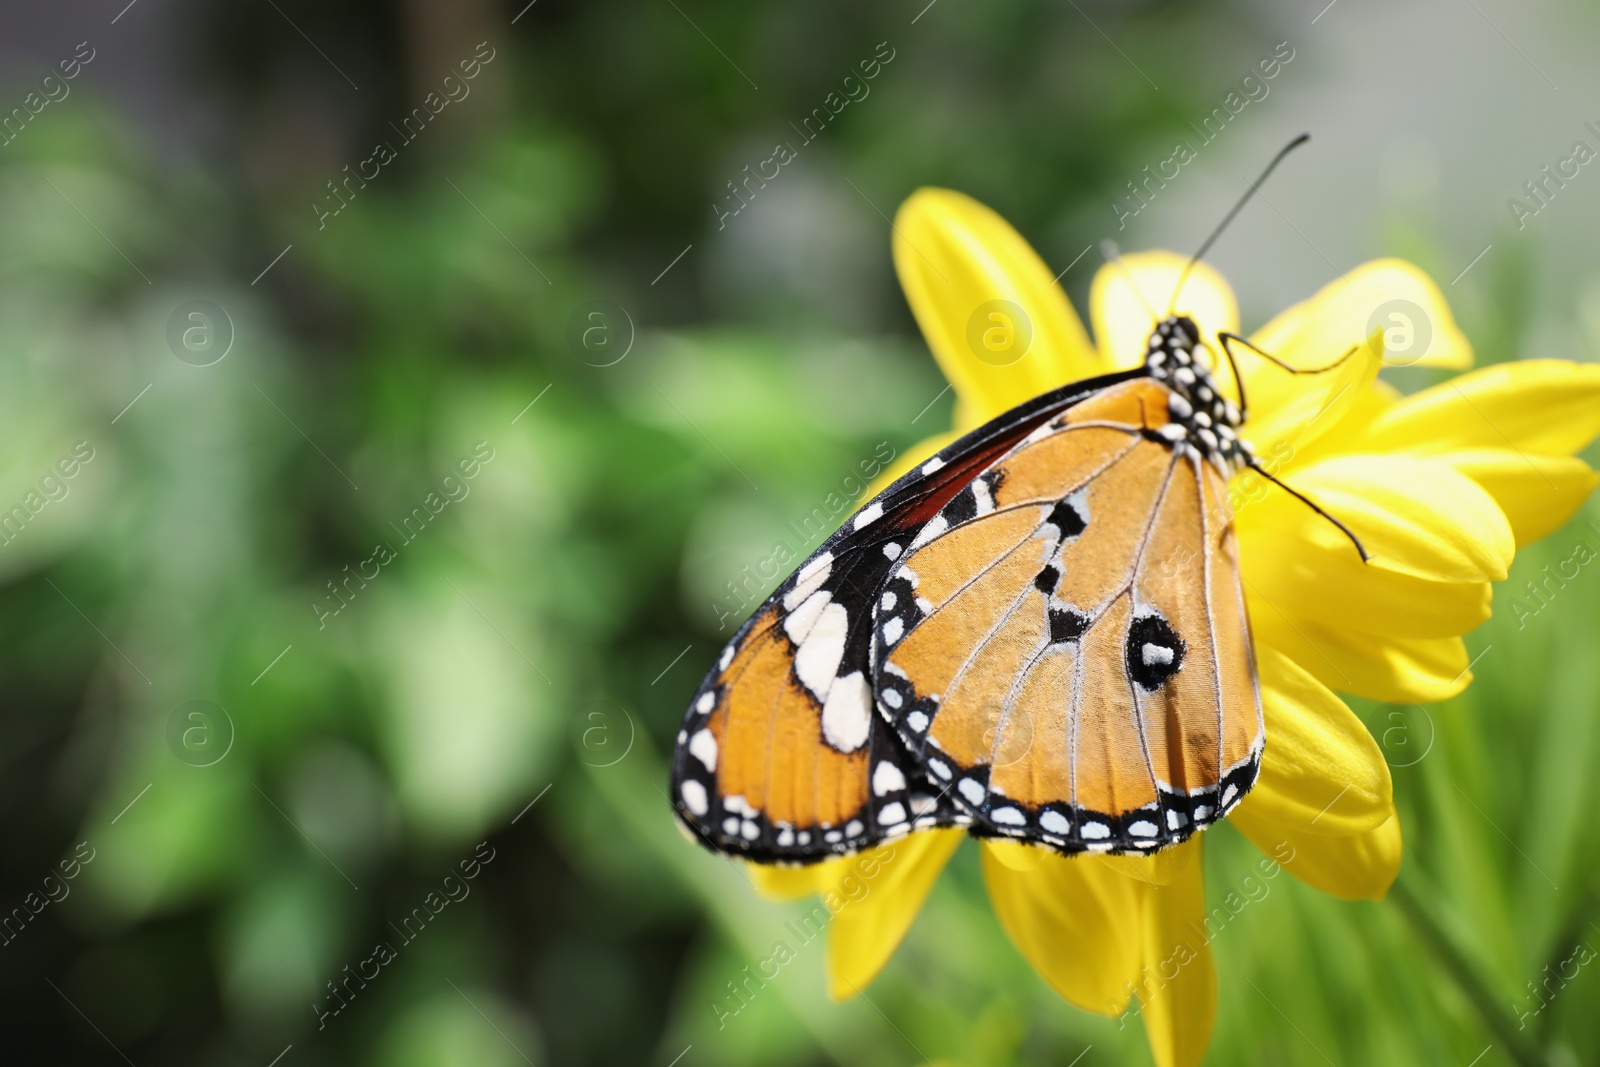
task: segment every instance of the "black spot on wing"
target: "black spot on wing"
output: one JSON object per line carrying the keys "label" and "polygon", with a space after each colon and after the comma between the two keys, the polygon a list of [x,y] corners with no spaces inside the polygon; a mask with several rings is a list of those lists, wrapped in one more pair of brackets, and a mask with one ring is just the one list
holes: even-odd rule
{"label": "black spot on wing", "polygon": [[1129,677],[1147,691],[1154,692],[1181,668],[1186,649],[1185,643],[1175,632],[1165,618],[1156,613],[1135,617],[1129,628],[1125,648],[1126,665]]}
{"label": "black spot on wing", "polygon": [[1070,608],[1051,606],[1048,613],[1051,643],[1063,643],[1077,640],[1087,629],[1091,620],[1087,615]]}
{"label": "black spot on wing", "polygon": [[969,484],[951,500],[941,512],[951,527],[955,526],[975,518],[978,512],[978,503],[974,486]]}
{"label": "black spot on wing", "polygon": [[1053,593],[1060,580],[1061,573],[1053,564],[1042,569],[1036,577],[1034,583],[1035,588],[1048,595]]}
{"label": "black spot on wing", "polygon": [[1045,521],[1060,530],[1062,539],[1065,540],[1077,537],[1087,528],[1087,518],[1072,500],[1065,499],[1058,502],[1049,514]]}

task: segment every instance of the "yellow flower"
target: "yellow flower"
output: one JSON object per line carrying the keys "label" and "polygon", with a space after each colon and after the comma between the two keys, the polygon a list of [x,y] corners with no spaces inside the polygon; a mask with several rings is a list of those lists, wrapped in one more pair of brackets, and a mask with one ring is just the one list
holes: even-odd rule
{"label": "yellow flower", "polygon": [[[1490,616],[1491,582],[1505,578],[1516,548],[1559,528],[1600,480],[1575,454],[1600,432],[1600,367],[1544,359],[1493,366],[1404,398],[1379,380],[1385,336],[1368,325],[1382,306],[1404,300],[1425,351],[1404,361],[1464,370],[1473,356],[1436,285],[1409,263],[1385,259],[1359,267],[1251,335],[1254,344],[1296,368],[1326,367],[1360,340],[1356,354],[1328,373],[1296,376],[1246,353],[1240,360],[1251,412],[1242,431],[1270,470],[1353,528],[1374,558],[1364,565],[1340,531],[1252,471],[1239,475],[1230,487],[1260,676],[1267,740],[1259,781],[1230,819],[1274,863],[1311,885],[1345,899],[1382,898],[1398,872],[1402,843],[1387,764],[1375,740],[1335,692],[1394,702],[1434,702],[1458,693],[1471,679],[1463,635]],[[962,433],[1059,384],[1140,365],[1156,311],[1163,314],[1187,259],[1164,251],[1135,255],[1101,269],[1090,290],[1094,345],[1043,261],[1003,219],[961,193],[927,189],[903,204],[895,224],[895,264],[917,321],[958,398],[955,433]],[[1151,857],[1064,856],[1007,842],[982,842],[984,875],[997,916],[1021,952],[1061,997],[1090,1012],[1119,1015],[1136,993],[1155,1059],[1163,1067],[1199,1063],[1211,1037],[1217,997],[1198,838]],[[964,832],[948,830],[913,835],[864,856],[802,869],[751,868],[762,889],[778,897],[822,893],[833,916],[829,938],[830,993],[848,997],[872,980],[897,946]],[[1217,332],[1238,330],[1235,296],[1215,270],[1199,263],[1181,290],[1175,311],[1192,316],[1214,349]],[[947,434],[911,450],[887,479],[902,473],[951,440]],[[991,322],[1001,351],[982,349]]]}

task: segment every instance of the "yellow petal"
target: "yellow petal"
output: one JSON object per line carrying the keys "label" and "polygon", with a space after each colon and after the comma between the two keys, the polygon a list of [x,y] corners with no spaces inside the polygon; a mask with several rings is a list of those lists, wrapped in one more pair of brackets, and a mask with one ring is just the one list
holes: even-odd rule
{"label": "yellow petal", "polygon": [[837,1000],[853,996],[873,980],[901,942],[944,866],[966,835],[959,829],[921,831],[843,862],[837,881],[822,893],[822,904],[834,915],[829,927],[827,964],[829,995]]}
{"label": "yellow petal", "polygon": [[958,429],[965,430],[1065,382],[1101,373],[1101,366],[1075,313],[1044,262],[1015,230],[991,209],[958,192],[932,188],[917,191],[901,207],[894,223],[893,254],[898,275],[914,315],[936,359],[958,394]]}
{"label": "yellow petal", "polygon": [[1109,856],[1101,857],[1104,863],[1126,876],[1155,886],[1171,885],[1198,853],[1196,849],[1173,847],[1145,856]]}
{"label": "yellow petal", "polygon": [[1359,718],[1326,687],[1276,648],[1257,646],[1267,741],[1259,780],[1243,804],[1267,817],[1309,833],[1345,835],[1373,829],[1393,813],[1392,786],[1389,769],[1380,748]]}
{"label": "yellow petal", "polygon": [[[1143,983],[1140,990],[1141,1012],[1154,1059],[1158,1067],[1195,1067],[1202,1062],[1213,1032],[1218,996],[1217,975],[1205,931],[1206,909],[1202,862],[1192,862],[1183,867],[1171,885],[1152,889],[1145,896],[1145,916],[1141,925],[1143,957]],[[1179,848],[1200,851],[1200,840],[1197,836]]]}
{"label": "yellow petal", "polygon": [[1324,366],[1378,331],[1383,333],[1384,363],[1390,366],[1431,365],[1463,370],[1473,363],[1472,347],[1458,327],[1441,292],[1429,277],[1413,265],[1397,259],[1382,259],[1363,264],[1325,287],[1308,300],[1287,309],[1251,337],[1255,344],[1296,367]]}
{"label": "yellow petal", "polygon": [[1021,874],[1028,874],[1037,872],[1049,865],[1058,856],[1048,849],[1042,847],[1002,841],[985,842],[984,853],[986,860],[992,860],[1005,866],[1008,870]]}
{"label": "yellow petal", "polygon": [[[1090,297],[1091,320],[1105,369],[1124,371],[1141,365],[1147,352],[1149,338],[1159,318],[1164,317],[1188,258],[1166,250],[1124,255],[1120,261],[1103,264],[1093,279]],[[1238,330],[1237,302],[1227,282],[1208,263],[1197,263],[1178,295],[1176,313],[1189,315],[1212,346],[1217,332]]]}
{"label": "yellow petal", "polygon": [[1347,837],[1307,833],[1279,824],[1242,804],[1228,817],[1254,844],[1300,880],[1313,887],[1346,900],[1382,899],[1399,871],[1403,852],[1400,819],[1396,814],[1372,830]]}
{"label": "yellow petal", "polygon": [[837,882],[841,868],[847,861],[842,858],[804,866],[789,866],[749,863],[743,865],[747,876],[758,893],[767,899],[778,901],[791,901],[824,891]]}
{"label": "yellow petal", "polygon": [[[1363,451],[1358,442],[1367,427],[1402,396],[1395,387],[1382,379],[1377,379],[1358,389],[1353,400],[1347,405],[1331,391],[1326,397],[1324,410],[1313,415],[1308,434],[1296,434],[1292,428],[1283,436],[1257,452],[1268,471],[1281,478],[1291,471],[1337,454]],[[1251,393],[1252,421],[1258,424],[1267,422],[1272,412],[1258,408]],[[1251,432],[1245,431],[1243,436],[1254,444]],[[1330,424],[1318,433],[1325,419]],[[1260,475],[1246,475],[1256,479]]]}
{"label": "yellow petal", "polygon": [[1323,362],[1299,361],[1290,365],[1329,368],[1317,374],[1294,375],[1256,356],[1244,354],[1240,369],[1247,386],[1247,421],[1241,432],[1270,467],[1293,463],[1303,453],[1310,452],[1321,439],[1343,429],[1344,420],[1359,412],[1372,396],[1374,384],[1382,365],[1375,335],[1334,366],[1341,353]]}
{"label": "yellow petal", "polygon": [[1482,448],[1507,448],[1551,455],[1571,455],[1584,447],[1600,433],[1600,366],[1556,360],[1531,360],[1494,365],[1459,377],[1406,398],[1379,417],[1363,436],[1364,447],[1374,451],[1412,450],[1426,452]]}
{"label": "yellow petal", "polygon": [[1126,877],[1092,855],[1067,858],[1045,852],[1037,868],[1020,872],[998,857],[1009,850],[1039,852],[1011,842],[987,841],[982,844],[984,878],[998,919],[1017,948],[1046,982],[1063,998],[1083,1010],[1114,1017],[1126,1008],[1140,971],[1142,946],[1141,929],[1142,897],[1153,888]]}
{"label": "yellow petal", "polygon": [[[1362,541],[1372,560],[1367,566],[1434,581],[1473,582],[1505,579],[1516,546],[1509,524],[1491,496],[1471,480],[1438,461],[1398,455],[1344,455],[1329,458],[1295,472],[1284,480],[1350,528]],[[1245,520],[1259,529],[1293,529],[1298,533],[1295,544],[1308,550],[1356,552],[1347,537],[1328,520],[1307,521],[1306,505],[1285,492],[1273,491],[1249,507]],[[1242,557],[1247,580],[1255,582],[1254,563],[1247,553]]]}
{"label": "yellow petal", "polygon": [[1467,633],[1489,617],[1492,588],[1487,581],[1441,582],[1397,571],[1368,543],[1374,561],[1364,564],[1351,545],[1325,518],[1248,471],[1236,481],[1234,493],[1240,504],[1236,521],[1248,582],[1257,596],[1274,604],[1292,605],[1294,614],[1330,625],[1405,637],[1446,637]]}
{"label": "yellow petal", "polygon": [[1287,654],[1323,684],[1336,691],[1380,701],[1400,703],[1434,703],[1458,694],[1470,683],[1469,658],[1461,638],[1403,638],[1365,633],[1349,628],[1331,629],[1305,618],[1286,614],[1280,605],[1246,593],[1257,646],[1270,646]]}
{"label": "yellow petal", "polygon": [[[1297,605],[1297,614],[1334,626],[1404,637],[1448,637],[1467,633],[1490,617],[1492,590],[1490,582],[1440,582],[1394,571],[1379,557],[1365,564],[1343,535],[1333,539],[1320,536],[1329,522],[1275,488],[1266,488],[1265,493],[1285,496],[1271,507],[1242,506],[1237,517],[1241,558],[1247,561],[1247,576],[1259,596],[1276,604]],[[1240,492],[1254,476],[1247,473],[1240,478]]]}
{"label": "yellow petal", "polygon": [[1600,481],[1600,477],[1582,460],[1565,456],[1551,456],[1491,448],[1444,453],[1438,458],[1478,484],[1488,492],[1507,517],[1519,548],[1535,541],[1562,527],[1578,510]]}

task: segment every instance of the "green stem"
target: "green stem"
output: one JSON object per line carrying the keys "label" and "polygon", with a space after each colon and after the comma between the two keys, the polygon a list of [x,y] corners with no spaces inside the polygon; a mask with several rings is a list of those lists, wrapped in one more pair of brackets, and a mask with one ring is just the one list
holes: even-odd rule
{"label": "green stem", "polygon": [[1486,1027],[1498,1038],[1504,1049],[1521,1067],[1548,1067],[1548,1062],[1540,1049],[1523,1037],[1513,1019],[1450,936],[1409,888],[1403,877],[1394,883],[1387,898],[1407,921],[1416,935],[1429,949],[1478,1011]]}
{"label": "green stem", "polygon": [[[1574,950],[1580,942],[1587,944],[1588,929],[1593,928],[1592,916],[1600,915],[1600,887],[1595,887],[1577,905],[1553,941],[1549,960],[1540,975],[1552,970],[1559,970],[1561,964]],[[1541,1041],[1548,1044],[1548,1037],[1558,1017],[1555,1011],[1541,1013],[1537,1028]]]}

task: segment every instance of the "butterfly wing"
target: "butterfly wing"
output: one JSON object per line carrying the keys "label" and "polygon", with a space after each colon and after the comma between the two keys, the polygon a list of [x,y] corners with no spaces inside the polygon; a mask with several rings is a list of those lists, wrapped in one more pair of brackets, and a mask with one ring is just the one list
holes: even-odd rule
{"label": "butterfly wing", "polygon": [[872,667],[873,613],[889,574],[920,528],[969,487],[973,479],[1054,415],[1135,374],[1121,374],[1070,385],[1013,410],[960,439],[869,501],[796,570],[735,634],[697,691],[680,730],[672,764],[671,799],[679,821],[698,839],[714,849],[765,862],[809,862],[860,850],[912,829],[967,823],[968,815],[950,797],[948,783],[931,783],[902,740],[873,709]]}
{"label": "butterfly wing", "polygon": [[1226,813],[1255,781],[1264,734],[1225,483],[1211,463],[1161,437],[1169,390],[1153,380],[1135,380],[1110,388],[1041,426],[924,524],[884,586],[875,614],[875,658],[878,701],[915,757],[973,818],[973,833],[1038,841],[1060,851],[1144,852],[1176,843]]}

